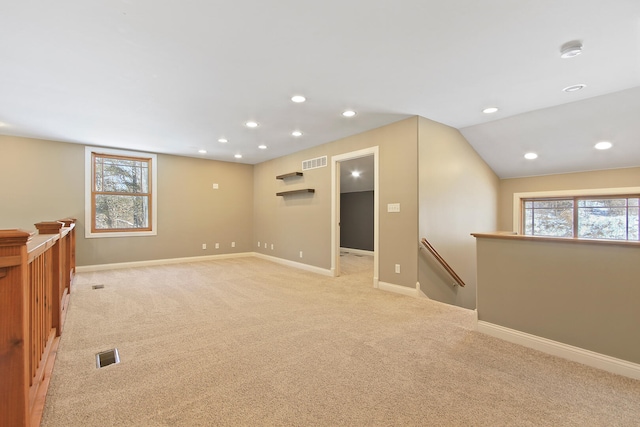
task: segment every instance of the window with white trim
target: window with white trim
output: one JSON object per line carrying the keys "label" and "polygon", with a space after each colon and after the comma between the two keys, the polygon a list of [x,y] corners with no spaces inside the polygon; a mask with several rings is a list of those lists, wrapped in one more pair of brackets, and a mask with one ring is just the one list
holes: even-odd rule
{"label": "window with white trim", "polygon": [[521,198],[521,213],[522,211],[521,230],[523,235],[615,240],[640,241],[640,194],[629,195],[597,195],[590,196]]}
{"label": "window with white trim", "polygon": [[118,150],[92,148],[86,147],[85,155],[86,167],[85,190],[86,194],[85,209],[85,233],[87,237],[111,237],[156,235],[156,214],[157,160],[156,155]]}

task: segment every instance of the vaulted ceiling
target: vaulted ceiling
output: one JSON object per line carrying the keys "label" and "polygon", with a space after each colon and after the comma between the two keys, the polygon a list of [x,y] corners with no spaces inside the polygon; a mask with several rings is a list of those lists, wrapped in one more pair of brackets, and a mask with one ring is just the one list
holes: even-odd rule
{"label": "vaulted ceiling", "polygon": [[[37,2],[29,1],[4,2],[0,16],[0,133],[254,164],[417,115],[457,128],[501,178],[575,171],[640,166],[640,0],[484,0],[331,0],[308,2],[290,0],[190,1],[114,0]],[[561,60],[560,47],[573,40],[584,46],[581,55]],[[594,150],[594,144],[605,139],[614,145],[609,151]],[[568,93],[562,89],[581,83],[584,89]],[[536,152],[539,158],[529,161],[522,157],[527,152]],[[293,94],[307,97],[304,103],[291,102]],[[497,113],[483,114],[483,108],[498,107]],[[342,117],[344,110],[355,110],[353,118]],[[247,120],[259,123],[255,129],[244,126]]]}

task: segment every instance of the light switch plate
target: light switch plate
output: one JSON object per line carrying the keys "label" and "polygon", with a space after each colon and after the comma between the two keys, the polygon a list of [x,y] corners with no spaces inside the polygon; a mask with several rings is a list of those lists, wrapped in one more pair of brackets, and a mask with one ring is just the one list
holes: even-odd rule
{"label": "light switch plate", "polygon": [[400,203],[391,203],[387,205],[387,212],[400,212]]}

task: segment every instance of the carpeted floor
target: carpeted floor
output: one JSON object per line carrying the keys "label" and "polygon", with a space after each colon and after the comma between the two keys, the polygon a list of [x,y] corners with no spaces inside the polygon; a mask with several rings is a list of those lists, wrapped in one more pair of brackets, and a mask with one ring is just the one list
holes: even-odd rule
{"label": "carpeted floor", "polygon": [[[371,258],[345,254],[342,258],[343,277],[325,277],[254,258],[248,258],[78,274],[43,415],[42,426],[512,426],[640,426],[640,383],[482,335],[474,331],[474,312],[423,299],[417,299],[372,289]],[[95,353],[115,347],[120,351],[121,363],[96,370]],[[91,289],[101,283],[105,289]]]}

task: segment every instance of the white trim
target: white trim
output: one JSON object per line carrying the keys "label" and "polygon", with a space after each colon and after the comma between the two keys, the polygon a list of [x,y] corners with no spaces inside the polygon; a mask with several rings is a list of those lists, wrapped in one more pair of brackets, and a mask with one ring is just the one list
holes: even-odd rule
{"label": "white trim", "polygon": [[420,298],[424,298],[431,299],[422,291],[420,281],[416,282],[416,288],[417,296]]}
{"label": "white trim", "polygon": [[340,247],[340,251],[342,252],[346,252],[352,254],[364,256],[374,256],[374,251],[363,250],[359,249],[350,248]]}
{"label": "white trim", "polygon": [[565,197],[596,196],[618,195],[629,194],[635,194],[640,193],[640,187],[618,187],[614,188],[587,189],[573,190],[561,190],[549,191],[527,192],[513,193],[513,231],[516,233],[520,233],[522,222],[522,214],[521,209],[522,203],[521,199],[530,198],[559,197]]}
{"label": "white trim", "polygon": [[334,276],[331,270],[318,267],[289,260],[272,256],[259,253],[253,253],[253,256],[287,266],[291,267],[296,268],[310,272],[327,276]]}
{"label": "white trim", "polygon": [[380,281],[379,280],[377,288],[384,291],[392,292],[412,297],[418,297],[419,295],[417,289],[389,283]]}
{"label": "white trim", "polygon": [[[157,173],[158,169],[157,154],[111,149],[106,148],[85,146],[85,238],[101,238],[124,237],[136,237],[153,236],[157,235],[157,219],[158,215],[157,200],[157,192],[158,184]],[[91,231],[92,219],[91,193],[92,179],[92,152],[103,154],[108,154],[133,157],[142,157],[151,159],[151,219],[151,231],[116,232],[109,232],[95,233]]]}
{"label": "white trim", "polygon": [[329,270],[297,262],[271,256],[255,252],[246,252],[242,253],[238,253],[214,255],[151,260],[130,262],[81,266],[76,267],[76,272],[80,273],[97,271],[154,266],[207,261],[236,258],[253,257],[264,259],[270,261],[287,266],[327,276],[332,276],[332,272]]}
{"label": "white trim", "polygon": [[338,189],[340,184],[336,180],[339,169],[338,162],[374,155],[374,247],[373,254],[374,258],[373,285],[374,289],[378,287],[379,267],[379,165],[379,146],[371,147],[347,153],[336,155],[331,157],[331,240],[331,271],[333,275],[339,275],[339,230],[337,226],[338,210],[337,198],[339,197]]}
{"label": "white trim", "polygon": [[560,357],[586,365],[631,378],[640,379],[640,364],[627,361],[555,341],[533,335],[483,321],[477,321],[477,330],[482,333],[549,354]]}
{"label": "white trim", "polygon": [[249,257],[255,254],[251,252],[246,252],[244,253],[239,253],[203,256],[177,258],[140,261],[118,263],[81,266],[76,267],[76,272],[80,273],[129,268],[135,268],[153,266],[175,264],[197,262],[235,258]]}

